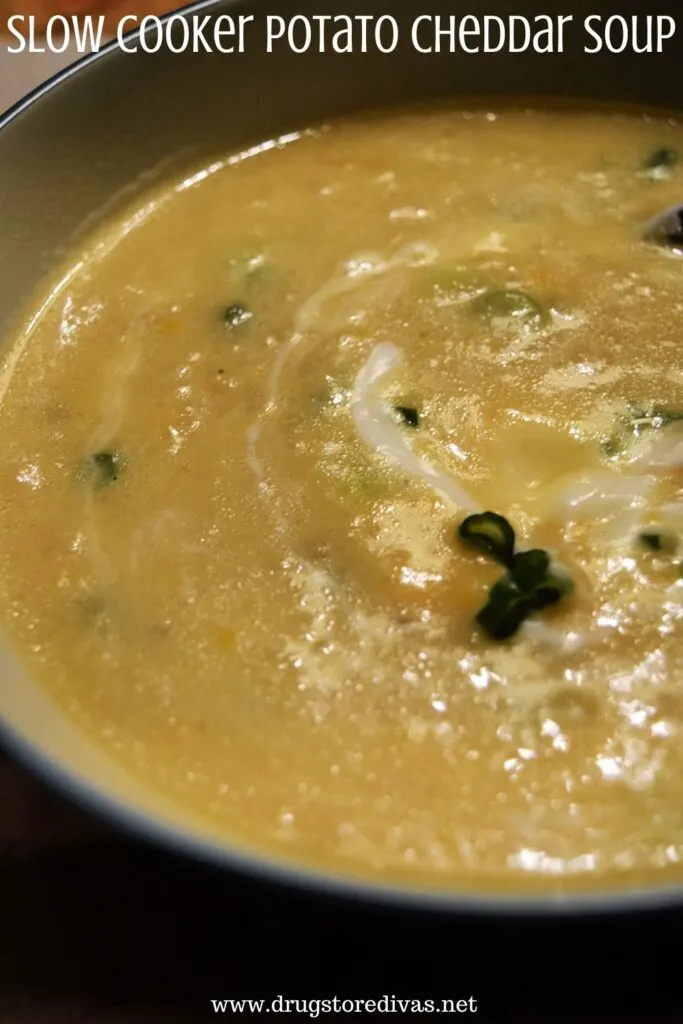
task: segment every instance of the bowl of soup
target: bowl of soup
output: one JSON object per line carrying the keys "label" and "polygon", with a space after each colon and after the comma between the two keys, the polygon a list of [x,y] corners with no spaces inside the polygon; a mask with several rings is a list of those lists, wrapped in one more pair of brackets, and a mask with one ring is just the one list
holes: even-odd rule
{"label": "bowl of soup", "polygon": [[[410,43],[411,4],[391,4],[403,40],[393,54],[266,51],[258,34],[265,5],[226,3],[189,8],[184,18],[253,19],[253,42],[240,53],[106,50],[63,75],[9,113],[0,129],[0,326],[4,346],[0,395],[0,586],[2,731],[9,750],[72,798],[151,840],[230,868],[325,891],[450,909],[572,911],[679,902],[683,872],[683,380],[676,359],[683,249],[683,126],[670,91],[672,54],[636,55],[419,53]],[[283,3],[283,19],[308,10]],[[363,7],[385,18],[385,4]]]}

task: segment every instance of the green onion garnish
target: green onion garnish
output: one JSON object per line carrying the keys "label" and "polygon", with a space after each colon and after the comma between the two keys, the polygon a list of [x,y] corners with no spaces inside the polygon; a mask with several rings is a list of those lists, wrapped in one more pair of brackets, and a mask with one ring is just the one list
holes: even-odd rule
{"label": "green onion garnish", "polygon": [[121,456],[116,452],[100,451],[88,456],[85,468],[85,474],[95,487],[99,488],[115,482],[118,478],[121,465]]}
{"label": "green onion garnish", "polygon": [[485,604],[476,616],[476,620],[485,633],[495,640],[507,639],[515,633],[526,619],[535,613],[556,604],[574,589],[573,581],[561,569],[551,567],[551,559],[547,552],[540,550],[531,550],[515,557],[516,566],[504,577],[493,585]]}
{"label": "green onion garnish", "polygon": [[672,554],[678,549],[678,538],[673,534],[663,531],[656,531],[652,530],[639,533],[637,540],[641,546],[649,551]]}
{"label": "green onion garnish", "polygon": [[504,517],[491,511],[468,516],[459,526],[458,535],[461,540],[494,557],[507,568],[508,572],[491,587],[487,601],[476,615],[476,620],[482,630],[495,640],[502,640],[512,636],[526,619],[536,612],[556,604],[574,589],[573,581],[561,567],[553,564],[550,554],[542,549],[532,549],[515,553],[515,536],[513,528]]}
{"label": "green onion garnish", "polygon": [[469,515],[460,525],[458,529],[458,536],[464,542],[492,556],[503,565],[509,568],[512,564],[515,544],[515,536],[513,528],[503,516],[490,511]]}
{"label": "green onion garnish", "polygon": [[655,172],[665,170],[671,168],[677,164],[679,160],[679,155],[677,151],[671,148],[662,147],[652,151],[644,162],[643,167],[645,171]]}
{"label": "green onion garnish", "polygon": [[417,409],[413,407],[402,405],[398,405],[394,407],[396,412],[403,422],[406,425],[412,428],[417,428],[419,424],[419,414]]}
{"label": "green onion garnish", "polygon": [[526,323],[536,322],[540,324],[546,317],[545,310],[534,298],[522,291],[511,289],[510,290],[488,291],[472,300],[472,306],[476,311],[493,318],[504,318],[517,319]]}
{"label": "green onion garnish", "polygon": [[253,315],[249,310],[239,303],[235,303],[225,308],[223,315],[223,322],[230,330],[240,326],[247,322]]}

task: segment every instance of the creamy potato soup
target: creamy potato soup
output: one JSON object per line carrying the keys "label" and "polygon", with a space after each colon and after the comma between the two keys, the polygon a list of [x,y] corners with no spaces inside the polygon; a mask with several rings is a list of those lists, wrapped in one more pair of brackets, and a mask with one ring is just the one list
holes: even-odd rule
{"label": "creamy potato soup", "polygon": [[91,238],[38,297],[5,365],[0,406],[0,599],[7,630],[44,686],[114,758],[217,828],[229,843],[329,872],[447,888],[535,891],[615,886],[683,877],[683,375],[679,362],[683,285],[683,131],[675,121],[622,114],[436,110],[338,124],[271,141],[225,158],[159,190]]}

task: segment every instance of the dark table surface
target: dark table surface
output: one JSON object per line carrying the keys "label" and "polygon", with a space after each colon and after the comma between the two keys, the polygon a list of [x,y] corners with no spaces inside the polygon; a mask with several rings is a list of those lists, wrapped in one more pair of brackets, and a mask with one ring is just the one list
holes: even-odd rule
{"label": "dark table surface", "polygon": [[[375,998],[384,994],[438,999],[476,997],[478,1020],[629,1022],[648,1024],[683,1020],[679,959],[683,929],[679,914],[548,923],[407,916],[346,903],[327,902],[210,870],[125,838],[62,802],[0,755],[0,1024],[180,1024],[215,1019],[211,998],[270,998],[280,993],[291,998]],[[308,1019],[291,1013],[286,1020]]]}

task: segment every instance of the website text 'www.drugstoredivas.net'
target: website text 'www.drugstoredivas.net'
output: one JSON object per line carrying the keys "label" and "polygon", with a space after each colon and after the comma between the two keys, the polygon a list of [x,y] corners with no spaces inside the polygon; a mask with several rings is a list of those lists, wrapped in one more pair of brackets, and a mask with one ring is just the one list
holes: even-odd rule
{"label": "website text 'www.drugstoredivas.net'", "polygon": [[210,999],[213,1012],[218,1015],[277,1013],[283,1014],[292,1013],[314,1019],[327,1014],[433,1014],[476,1013],[478,1009],[477,999],[472,996],[450,999],[426,999],[402,998],[391,995],[384,995],[375,999],[354,999],[337,997],[316,999],[290,998],[279,995],[271,999]]}

